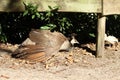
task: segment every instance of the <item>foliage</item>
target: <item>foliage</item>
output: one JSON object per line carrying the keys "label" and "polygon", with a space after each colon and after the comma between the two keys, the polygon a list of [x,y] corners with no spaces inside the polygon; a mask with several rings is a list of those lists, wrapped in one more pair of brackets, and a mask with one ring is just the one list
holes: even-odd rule
{"label": "foliage", "polygon": [[109,35],[113,35],[119,38],[120,38],[120,15],[109,15],[108,17],[107,15],[106,26],[106,33]]}
{"label": "foliage", "polygon": [[59,31],[65,34],[66,34],[66,30],[68,30],[72,25],[69,19],[62,14],[59,14],[58,12],[59,6],[55,6],[55,7],[48,6],[49,10],[48,10],[44,13],[39,13],[37,10],[38,6],[37,5],[33,6],[32,4],[25,4],[26,8],[25,13],[24,11],[23,16],[31,16],[32,19],[37,20],[44,22],[40,27],[39,25],[40,29],[48,29],[52,31],[55,31],[53,30],[58,31]]}
{"label": "foliage", "polygon": [[27,16],[25,15],[31,16],[32,20],[33,19],[37,18],[35,17],[40,18],[40,15],[38,11],[37,12],[38,6],[36,4],[34,7],[34,5],[30,3],[29,4],[25,4],[24,2],[25,8],[25,12],[24,10],[23,16]]}
{"label": "foliage", "polygon": [[[81,42],[89,42],[94,41],[95,43],[96,35],[97,23],[98,17],[97,13],[84,13],[66,12],[58,12],[59,8],[59,6],[55,6],[55,7],[48,6],[49,10],[48,10],[44,12],[38,12],[38,5],[34,5],[30,3],[29,4],[25,4],[24,2],[25,8],[26,9],[24,12],[10,13],[0,13],[0,41],[3,42],[7,42],[5,41],[12,43],[20,43],[27,38],[29,33],[32,28],[39,29],[45,29],[53,31],[57,31],[61,32],[67,36],[72,33],[76,33],[77,35],[77,39]],[[111,16],[107,16],[106,33],[111,35],[115,35],[118,37],[120,37],[120,31],[119,33],[120,27],[120,15],[109,15]]]}
{"label": "foliage", "polygon": [[6,42],[7,40],[6,35],[2,32],[2,28],[0,23],[0,42]]}

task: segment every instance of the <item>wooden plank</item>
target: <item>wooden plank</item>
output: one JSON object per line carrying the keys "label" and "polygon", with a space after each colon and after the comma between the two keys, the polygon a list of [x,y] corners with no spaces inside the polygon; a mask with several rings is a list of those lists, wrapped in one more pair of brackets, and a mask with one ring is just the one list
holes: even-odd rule
{"label": "wooden plank", "polygon": [[103,15],[109,15],[116,14],[120,14],[120,0],[103,0]]}
{"label": "wooden plank", "polygon": [[103,57],[104,55],[104,39],[105,31],[106,17],[102,17],[100,13],[100,15],[98,21],[97,35],[97,39],[96,52],[96,57]]}
{"label": "wooden plank", "polygon": [[44,11],[49,10],[48,6],[54,7],[55,6],[60,6],[60,7],[59,11],[70,12],[91,12],[100,13],[101,11],[101,0],[0,0],[0,11],[6,11],[4,12],[13,11],[20,11],[24,10],[24,7],[23,2],[28,3],[34,3],[32,4],[40,6],[38,7],[38,11]]}
{"label": "wooden plank", "polygon": [[21,11],[25,10],[24,5],[22,1],[23,0],[0,0],[0,11],[5,12],[7,12],[14,11],[12,12]]}
{"label": "wooden plank", "polygon": [[6,12],[13,11],[23,11],[24,9],[24,7],[23,2],[28,3],[33,3],[35,5],[37,4],[39,6],[38,11],[45,11],[49,9],[48,6],[52,6],[52,7],[56,6],[60,6],[60,7],[59,11],[70,12],[87,12],[92,13],[90,12],[98,13],[102,13],[102,8],[101,8],[103,5],[103,15],[109,15],[116,14],[120,14],[120,0],[0,0],[0,11]]}

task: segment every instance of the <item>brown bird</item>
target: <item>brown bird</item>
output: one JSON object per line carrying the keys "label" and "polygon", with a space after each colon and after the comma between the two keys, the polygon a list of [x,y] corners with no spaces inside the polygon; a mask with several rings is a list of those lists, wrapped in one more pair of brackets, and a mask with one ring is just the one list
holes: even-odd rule
{"label": "brown bird", "polygon": [[44,61],[46,60],[53,55],[54,55],[58,52],[63,50],[65,51],[69,51],[69,50],[71,47],[71,43],[69,41],[62,33],[54,31],[55,32],[52,32],[48,30],[41,30],[36,29],[32,30],[29,34],[29,38],[28,38],[21,44],[23,45],[19,47],[14,53],[13,55],[12,53],[12,57],[18,58],[25,59],[33,61]]}

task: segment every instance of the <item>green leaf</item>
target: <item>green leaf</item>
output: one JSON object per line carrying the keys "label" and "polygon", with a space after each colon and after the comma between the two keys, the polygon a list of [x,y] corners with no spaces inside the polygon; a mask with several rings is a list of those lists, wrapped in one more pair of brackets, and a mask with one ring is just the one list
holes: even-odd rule
{"label": "green leaf", "polygon": [[92,37],[95,37],[95,34],[91,33],[88,34]]}
{"label": "green leaf", "polygon": [[44,20],[46,18],[42,16],[41,15],[41,20]]}
{"label": "green leaf", "polygon": [[28,13],[27,9],[23,14],[23,16],[26,16]]}
{"label": "green leaf", "polygon": [[47,26],[43,26],[39,28],[42,30],[49,30],[51,28]]}
{"label": "green leaf", "polygon": [[39,19],[40,17],[40,15],[37,11],[36,15]]}
{"label": "green leaf", "polygon": [[114,15],[114,17],[116,20],[118,16],[116,15]]}
{"label": "green leaf", "polygon": [[62,27],[64,27],[64,22],[61,23]]}
{"label": "green leaf", "polygon": [[47,7],[51,10],[54,9],[50,6]]}
{"label": "green leaf", "polygon": [[32,15],[32,19],[36,18],[35,17],[35,15]]}

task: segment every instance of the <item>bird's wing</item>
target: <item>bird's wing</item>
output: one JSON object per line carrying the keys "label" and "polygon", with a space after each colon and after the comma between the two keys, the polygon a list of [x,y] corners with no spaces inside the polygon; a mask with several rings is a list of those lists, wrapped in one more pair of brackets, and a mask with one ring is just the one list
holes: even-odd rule
{"label": "bird's wing", "polygon": [[[51,32],[47,30],[32,30],[29,35],[29,39],[37,44],[31,45],[27,45],[23,46],[16,50],[14,54],[12,54],[13,57],[18,58],[31,60],[36,61],[41,61],[45,60],[51,56],[55,54],[60,50],[61,46],[67,39],[64,35],[58,32]],[[64,46],[66,46],[65,44]]]}

